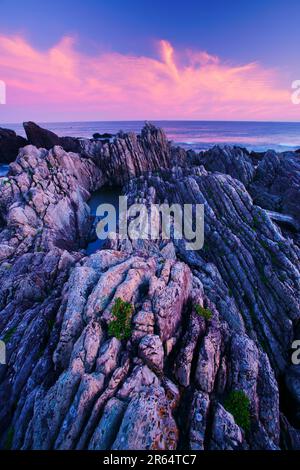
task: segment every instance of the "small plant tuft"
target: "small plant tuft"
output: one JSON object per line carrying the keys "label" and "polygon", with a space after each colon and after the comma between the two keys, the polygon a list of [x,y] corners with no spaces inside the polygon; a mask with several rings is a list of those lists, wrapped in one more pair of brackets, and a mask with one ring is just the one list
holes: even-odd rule
{"label": "small plant tuft", "polygon": [[195,310],[198,315],[204,318],[204,319],[210,321],[213,315],[213,314],[211,310],[207,308],[202,307],[198,304],[195,305]]}
{"label": "small plant tuft", "polygon": [[5,342],[3,343],[8,343],[13,336],[17,330],[17,327],[14,327],[8,330],[7,331],[2,338],[2,340]]}
{"label": "small plant tuft", "polygon": [[7,450],[11,450],[14,437],[14,435],[15,431],[13,427],[10,427],[7,433],[6,440],[5,438],[4,449]]}
{"label": "small plant tuft", "polygon": [[253,217],[253,226],[255,227],[259,227],[261,224],[261,222],[259,218],[255,215]]}
{"label": "small plant tuft", "polygon": [[53,319],[48,319],[46,320],[48,328],[50,332],[53,330],[56,320],[55,318]]}
{"label": "small plant tuft", "polygon": [[108,326],[108,332],[110,336],[113,336],[120,340],[127,339],[131,336],[131,321],[133,310],[133,306],[128,302],[123,301],[121,298],[117,298],[112,308],[112,315],[113,319]]}
{"label": "small plant tuft", "polygon": [[243,391],[239,391],[235,390],[230,392],[224,403],[225,409],[232,414],[235,420],[236,424],[242,428],[247,432],[250,430],[250,402],[248,397]]}

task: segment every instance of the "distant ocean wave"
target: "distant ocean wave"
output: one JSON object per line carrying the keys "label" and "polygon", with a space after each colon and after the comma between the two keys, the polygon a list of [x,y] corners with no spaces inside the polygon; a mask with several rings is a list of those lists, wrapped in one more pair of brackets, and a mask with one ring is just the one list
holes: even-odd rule
{"label": "distant ocean wave", "polygon": [[293,143],[279,143],[279,146],[286,147],[290,148],[299,149],[299,145],[297,146],[298,145],[293,145]]}
{"label": "distant ocean wave", "polygon": [[196,151],[203,151],[207,150],[211,148],[215,145],[222,147],[229,145],[248,149],[249,151],[264,152],[268,150],[274,150],[278,152],[294,151],[299,149],[300,145],[293,145],[290,143],[285,143],[273,144],[269,143],[261,144],[259,143],[257,144],[234,141],[230,142],[221,142],[217,141],[213,143],[209,142],[176,142],[176,146],[177,145],[187,150],[190,149]]}
{"label": "distant ocean wave", "polygon": [[[300,122],[291,123],[283,122],[241,122],[195,121],[151,121],[156,125],[164,129],[169,139],[178,145],[199,151],[208,149],[216,144],[221,145],[234,145],[248,148],[249,150],[260,151],[264,151],[271,149],[280,152],[282,151],[293,150],[300,148]],[[105,133],[103,132],[116,133],[120,130],[138,132],[142,129],[145,121],[126,121],[98,122],[74,122],[52,123],[39,123],[41,126],[51,130],[61,136],[91,137],[95,132]],[[24,130],[21,124],[0,124],[3,127],[8,127],[14,130],[20,135],[24,135]]]}

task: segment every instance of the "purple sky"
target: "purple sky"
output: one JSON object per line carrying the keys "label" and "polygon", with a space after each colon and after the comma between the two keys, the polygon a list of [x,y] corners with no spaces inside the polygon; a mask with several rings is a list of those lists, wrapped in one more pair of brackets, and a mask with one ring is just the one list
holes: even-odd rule
{"label": "purple sky", "polygon": [[133,0],[85,1],[54,0],[50,3],[33,0],[22,1],[0,0],[1,15],[0,36],[0,79],[7,83],[7,104],[0,107],[0,121],[15,122],[29,118],[43,120],[144,119],[148,118],[175,119],[260,119],[299,120],[300,109],[291,104],[289,97],[292,80],[300,79],[300,67],[298,47],[300,36],[300,0],[255,0],[250,2],[226,0],[206,1],[137,1]]}

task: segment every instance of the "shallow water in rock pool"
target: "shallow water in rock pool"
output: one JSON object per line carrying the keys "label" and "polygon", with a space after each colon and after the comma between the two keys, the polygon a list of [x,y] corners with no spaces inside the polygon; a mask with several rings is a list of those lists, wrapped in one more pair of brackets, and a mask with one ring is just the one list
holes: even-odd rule
{"label": "shallow water in rock pool", "polygon": [[[93,193],[91,198],[88,202],[91,211],[91,215],[95,218],[94,230],[96,231],[96,225],[100,220],[101,218],[97,216],[97,209],[99,205],[104,204],[109,204],[113,205],[116,211],[116,216],[118,221],[119,207],[119,197],[121,194],[121,190],[117,188],[113,188],[105,187]],[[96,240],[89,243],[86,249],[87,254],[89,255],[93,253],[102,248],[105,240],[99,239],[95,233]]]}
{"label": "shallow water in rock pool", "polygon": [[9,165],[4,164],[0,164],[0,177],[6,176],[8,172],[9,168]]}

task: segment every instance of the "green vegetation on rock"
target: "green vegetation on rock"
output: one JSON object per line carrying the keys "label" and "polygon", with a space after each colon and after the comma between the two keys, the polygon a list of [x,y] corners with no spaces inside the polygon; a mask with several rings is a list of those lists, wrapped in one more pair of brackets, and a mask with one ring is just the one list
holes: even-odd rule
{"label": "green vegetation on rock", "polygon": [[232,414],[235,420],[236,424],[242,428],[246,431],[249,431],[250,427],[250,402],[248,397],[243,391],[239,391],[231,391],[224,402],[224,406],[226,410]]}
{"label": "green vegetation on rock", "polygon": [[128,339],[131,335],[131,321],[133,310],[133,306],[128,302],[123,301],[121,298],[117,298],[112,309],[112,320],[108,326],[108,332],[110,336],[113,336],[120,340],[124,339]]}
{"label": "green vegetation on rock", "polygon": [[12,337],[15,333],[17,329],[18,328],[14,327],[8,330],[7,331],[4,335],[2,339],[5,342],[3,343],[8,343]]}
{"label": "green vegetation on rock", "polygon": [[15,431],[13,427],[10,427],[7,433],[7,434],[4,445],[4,449],[7,450],[11,450],[14,436]]}
{"label": "green vegetation on rock", "polygon": [[196,304],[195,307],[194,307],[197,314],[202,317],[206,320],[210,320],[211,319],[213,314],[211,310],[200,306],[199,304]]}

